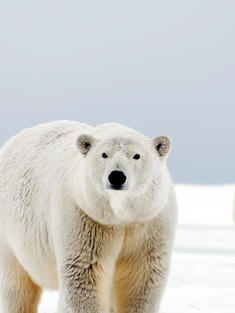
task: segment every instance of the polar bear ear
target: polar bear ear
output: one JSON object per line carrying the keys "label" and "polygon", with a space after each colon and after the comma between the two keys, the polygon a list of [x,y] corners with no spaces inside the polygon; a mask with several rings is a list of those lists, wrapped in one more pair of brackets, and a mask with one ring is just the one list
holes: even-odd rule
{"label": "polar bear ear", "polygon": [[86,134],[81,134],[83,135],[79,135],[76,142],[77,147],[82,154],[85,155],[86,155],[91,148],[95,143],[95,138],[90,135]]}
{"label": "polar bear ear", "polygon": [[156,150],[157,150],[158,154],[161,158],[163,158],[167,156],[170,150],[171,146],[171,141],[169,137],[165,136],[159,136],[152,139],[152,141],[153,143]]}

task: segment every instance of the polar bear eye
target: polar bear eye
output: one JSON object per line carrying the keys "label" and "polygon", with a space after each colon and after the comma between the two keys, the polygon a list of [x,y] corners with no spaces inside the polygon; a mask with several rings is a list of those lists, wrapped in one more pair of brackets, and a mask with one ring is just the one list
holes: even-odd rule
{"label": "polar bear eye", "polygon": [[102,153],[102,157],[104,158],[108,158],[108,155],[106,153]]}
{"label": "polar bear eye", "polygon": [[133,159],[137,159],[136,160],[140,159],[140,155],[139,154],[135,154],[133,157]]}

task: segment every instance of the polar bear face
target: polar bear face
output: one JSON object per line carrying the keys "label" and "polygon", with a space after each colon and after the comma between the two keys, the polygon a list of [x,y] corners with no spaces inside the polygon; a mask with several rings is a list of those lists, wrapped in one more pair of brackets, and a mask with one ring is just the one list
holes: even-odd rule
{"label": "polar bear face", "polygon": [[[85,134],[79,136],[77,140],[77,147],[84,157],[85,171],[87,179],[97,192],[108,201],[113,212],[116,217],[127,222],[132,222],[138,220],[144,220],[150,215],[154,215],[154,212],[150,213],[137,208],[144,197],[150,197],[153,205],[155,199],[152,193],[156,186],[159,185],[159,190],[162,196],[161,184],[166,180],[164,179],[165,171],[164,161],[170,149],[170,141],[168,137],[164,136],[157,137],[151,140],[149,139],[139,138],[135,136],[121,136],[98,140],[91,136]],[[147,202],[146,204],[150,208],[145,210],[152,210]],[[128,205],[132,208],[130,211]],[[160,196],[161,199],[165,198]]]}

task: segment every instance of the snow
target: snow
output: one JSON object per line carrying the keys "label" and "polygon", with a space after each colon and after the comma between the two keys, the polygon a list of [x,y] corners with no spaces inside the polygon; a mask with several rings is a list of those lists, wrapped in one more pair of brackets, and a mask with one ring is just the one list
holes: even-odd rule
{"label": "snow", "polygon": [[[226,186],[206,186],[178,185],[176,188],[179,207],[179,214],[177,231],[171,271],[166,291],[162,302],[161,313],[235,313],[235,226],[232,219],[232,201],[235,190],[235,186],[230,185]],[[56,306],[58,298],[58,292],[47,292],[43,294],[39,309],[39,313],[54,313],[56,310]]]}

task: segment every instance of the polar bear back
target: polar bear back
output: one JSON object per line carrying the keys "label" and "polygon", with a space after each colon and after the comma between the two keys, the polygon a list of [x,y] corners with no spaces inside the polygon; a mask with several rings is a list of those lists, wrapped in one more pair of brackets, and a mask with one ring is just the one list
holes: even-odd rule
{"label": "polar bear back", "polygon": [[[7,218],[10,213],[23,217],[31,212],[34,216],[42,214],[41,210],[46,210],[43,203],[48,203],[48,199],[53,191],[53,187],[56,181],[55,178],[60,176],[68,160],[72,161],[74,157],[83,159],[77,151],[76,142],[76,137],[80,134],[86,132],[91,132],[93,128],[88,125],[75,122],[65,121],[56,121],[58,122],[47,123],[23,130],[18,134],[7,141],[0,151],[0,195],[2,200],[0,204],[0,224],[7,225],[7,222],[3,223]],[[34,212],[29,211],[33,208]]]}

